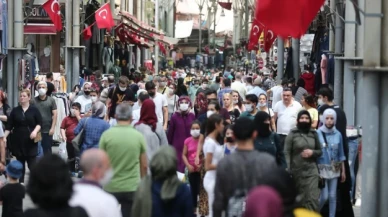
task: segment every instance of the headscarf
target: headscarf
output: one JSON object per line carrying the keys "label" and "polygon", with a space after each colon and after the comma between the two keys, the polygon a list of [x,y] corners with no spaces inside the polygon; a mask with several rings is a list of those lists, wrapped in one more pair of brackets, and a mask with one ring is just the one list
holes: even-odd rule
{"label": "headscarf", "polygon": [[[297,127],[299,130],[308,132],[311,128],[312,120],[310,114],[307,110],[302,110],[298,113],[297,118]],[[307,115],[310,121],[307,125],[307,123],[305,124],[304,122],[300,122],[299,119],[300,119],[302,115]]]}
{"label": "headscarf", "polygon": [[278,193],[273,188],[266,186],[261,186],[254,189],[248,194],[246,202],[246,210],[243,217],[283,217],[283,208],[282,199]]}
{"label": "headscarf", "polygon": [[94,103],[92,107],[92,116],[94,117],[103,118],[104,116],[104,112],[105,106],[102,102],[98,101]]}
{"label": "headscarf", "polygon": [[177,105],[176,106],[179,111],[179,106],[182,101],[185,100],[187,101],[189,105],[189,109],[186,111],[187,113],[190,112],[190,108],[192,108],[192,104],[190,98],[187,96],[183,96],[179,97],[179,98],[177,102]]}
{"label": "headscarf", "polygon": [[257,130],[260,137],[267,137],[271,134],[270,125],[271,124],[264,123],[264,121],[269,120],[270,120],[270,116],[267,112],[263,111],[259,111],[255,116],[254,120],[256,127]]}
{"label": "headscarf", "polygon": [[[324,124],[320,127],[319,128],[322,132],[327,133],[332,133],[336,129],[335,125],[337,120],[337,116],[336,111],[330,108],[327,108],[323,113],[320,119],[321,123],[323,123]],[[334,124],[332,128],[331,129],[327,128],[325,124],[326,122],[326,117],[330,115],[333,116],[334,122]]]}
{"label": "headscarf", "polygon": [[170,201],[176,197],[178,187],[182,184],[178,178],[176,174],[177,166],[177,162],[176,151],[170,146],[161,146],[161,148],[156,152],[151,161],[150,164],[151,175],[147,175],[140,184],[138,189],[135,195],[134,201],[132,209],[132,216],[141,217],[151,217],[152,211],[152,182],[155,181],[163,182],[160,193],[160,196],[163,201],[166,202]]}
{"label": "headscarf", "polygon": [[207,100],[204,93],[200,92],[196,98],[196,105],[199,111],[197,112],[199,113],[203,112],[202,113],[207,111]]}
{"label": "headscarf", "polygon": [[150,99],[146,99],[143,103],[141,107],[140,116],[140,118],[136,125],[143,124],[149,125],[154,132],[156,129],[156,125],[158,121],[155,111],[155,106],[154,102]]}

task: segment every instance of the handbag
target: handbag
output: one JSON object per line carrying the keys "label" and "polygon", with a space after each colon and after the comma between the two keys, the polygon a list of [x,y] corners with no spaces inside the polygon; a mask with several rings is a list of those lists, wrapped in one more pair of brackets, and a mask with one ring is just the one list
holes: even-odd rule
{"label": "handbag", "polygon": [[72,144],[74,149],[76,153],[79,153],[80,152],[80,148],[84,140],[84,132],[85,134],[84,130],[86,126],[88,119],[88,117],[85,121],[85,123],[78,135],[72,140]]}
{"label": "handbag", "polygon": [[40,133],[39,131],[34,139],[34,143],[37,143],[41,141],[42,139],[41,131]]}

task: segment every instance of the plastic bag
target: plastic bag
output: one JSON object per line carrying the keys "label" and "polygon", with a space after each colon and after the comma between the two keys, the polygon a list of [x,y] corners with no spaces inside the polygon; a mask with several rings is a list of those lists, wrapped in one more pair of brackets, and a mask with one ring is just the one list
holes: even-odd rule
{"label": "plastic bag", "polygon": [[66,161],[68,158],[66,146],[66,142],[61,142],[58,149],[58,155],[63,159]]}

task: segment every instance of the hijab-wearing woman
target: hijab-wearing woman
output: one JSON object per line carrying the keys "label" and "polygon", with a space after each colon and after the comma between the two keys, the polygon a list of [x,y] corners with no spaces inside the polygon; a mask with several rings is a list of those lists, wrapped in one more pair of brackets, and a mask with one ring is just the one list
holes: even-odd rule
{"label": "hijab-wearing woman", "polygon": [[266,152],[275,157],[278,165],[284,168],[288,167],[287,166],[286,162],[283,148],[281,147],[279,135],[274,132],[270,130],[271,119],[268,113],[263,111],[259,111],[256,115],[254,120],[258,134],[254,142],[255,149],[261,152]]}
{"label": "hijab-wearing woman", "polygon": [[319,201],[320,189],[318,188],[319,182],[319,177],[318,168],[316,162],[317,160],[322,154],[321,146],[319,140],[318,135],[315,130],[311,129],[312,120],[308,111],[302,109],[297,116],[297,127],[291,130],[285,140],[285,151],[288,168],[294,179],[298,190],[301,195],[302,200],[301,203],[302,207],[314,211],[319,211]]}
{"label": "hijab-wearing woman", "polygon": [[159,123],[155,112],[155,106],[154,102],[150,99],[146,99],[141,106],[140,117],[139,121],[135,125],[135,129],[136,129],[143,134],[147,145],[146,151],[148,162],[150,162],[153,156],[159,149],[163,145],[168,145],[167,137],[165,132],[161,123]]}
{"label": "hijab-wearing woman", "polygon": [[178,97],[183,96],[188,96],[188,93],[187,88],[184,84],[184,79],[182,78],[178,78],[178,81],[176,89],[176,95],[180,96]]}
{"label": "hijab-wearing woman", "polygon": [[193,207],[190,194],[190,190],[187,185],[181,182],[176,175],[177,165],[177,161],[176,152],[169,146],[162,146],[155,154],[150,162],[150,166],[151,174],[145,177],[142,181],[135,195],[132,210],[132,216],[137,217],[193,217]]}
{"label": "hijab-wearing woman", "polygon": [[182,155],[184,144],[185,139],[191,136],[190,133],[192,123],[195,119],[195,115],[190,112],[192,105],[189,96],[181,96],[177,102],[178,110],[173,114],[171,118],[167,136],[169,142],[175,149],[177,153],[178,157],[178,171],[184,172],[185,165],[182,159]]}
{"label": "hijab-wearing woman", "polygon": [[346,179],[344,162],[346,158],[343,150],[342,137],[341,133],[337,130],[335,126],[337,117],[335,110],[330,108],[325,110],[321,118],[321,121],[323,124],[317,131],[322,149],[323,153],[321,157],[318,160],[318,164],[320,175],[325,181],[325,187],[322,189],[320,201],[320,208],[321,210],[328,199],[329,201],[329,217],[335,217],[336,213],[337,200],[337,186],[339,178],[341,182],[345,182]]}
{"label": "hijab-wearing woman", "polygon": [[278,192],[274,189],[270,187],[266,186],[260,186],[250,191],[246,199],[246,210],[243,217],[284,217],[283,212],[283,206],[282,199]]}

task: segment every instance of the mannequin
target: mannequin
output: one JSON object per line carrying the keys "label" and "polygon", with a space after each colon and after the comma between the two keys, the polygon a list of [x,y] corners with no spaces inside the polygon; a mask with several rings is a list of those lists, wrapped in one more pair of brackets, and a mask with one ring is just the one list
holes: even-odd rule
{"label": "mannequin", "polygon": [[128,50],[125,45],[126,44],[121,44],[120,49],[119,49],[117,58],[121,61],[119,62],[123,62],[123,60],[126,60],[127,63],[129,60],[129,54]]}
{"label": "mannequin", "polygon": [[51,50],[50,46],[48,46],[44,48],[43,53],[44,53],[41,57],[40,55],[40,60],[39,64],[40,72],[44,72],[45,73],[50,72],[50,58]]}
{"label": "mannequin", "polygon": [[322,80],[322,84],[326,84],[327,83],[326,80],[327,68],[327,64],[328,60],[326,55],[324,54],[322,54],[321,57],[322,57],[320,66],[321,68],[321,74]]}
{"label": "mannequin", "polygon": [[109,73],[109,74],[113,74],[115,79],[116,84],[117,83],[119,79],[119,78],[121,75],[120,61],[121,60],[117,59],[116,58],[115,65],[110,68]]}
{"label": "mannequin", "polygon": [[29,62],[30,70],[30,78],[34,78],[36,74],[40,71],[39,68],[38,59],[36,56],[35,52],[35,48],[33,44],[32,43],[28,43],[26,46],[27,50],[26,54],[22,57],[28,62]]}
{"label": "mannequin", "polygon": [[103,54],[102,63],[104,67],[104,73],[106,74],[108,73],[110,68],[113,66],[114,56],[113,44],[111,40],[108,40],[108,46],[105,47],[103,51]]}

